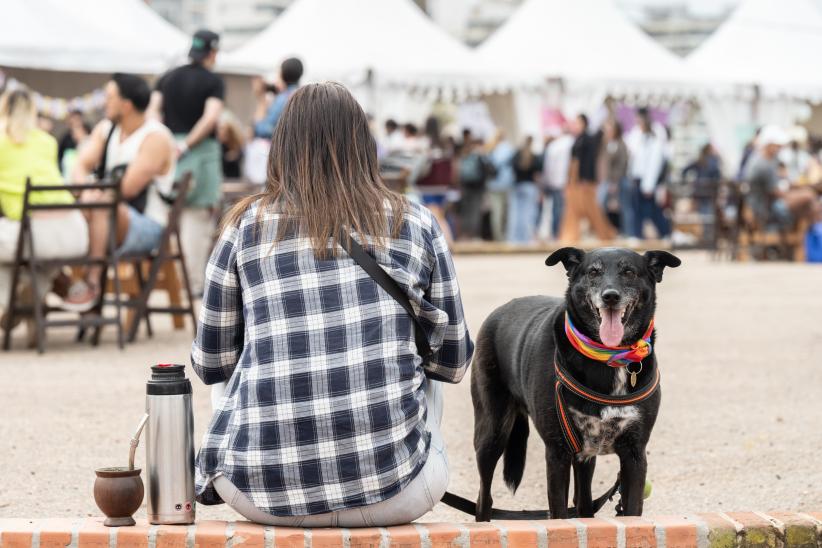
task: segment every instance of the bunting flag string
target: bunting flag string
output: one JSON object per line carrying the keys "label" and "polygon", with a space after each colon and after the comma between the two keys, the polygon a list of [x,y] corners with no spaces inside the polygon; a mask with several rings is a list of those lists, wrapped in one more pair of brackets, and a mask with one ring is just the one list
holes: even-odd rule
{"label": "bunting flag string", "polygon": [[[85,94],[68,99],[48,96],[32,90],[32,94],[39,113],[44,116],[57,120],[64,120],[70,112],[79,111],[85,114],[101,110],[105,102],[105,92],[101,87]],[[13,77],[7,77],[4,72],[0,69],[0,89],[13,90],[28,86]]]}

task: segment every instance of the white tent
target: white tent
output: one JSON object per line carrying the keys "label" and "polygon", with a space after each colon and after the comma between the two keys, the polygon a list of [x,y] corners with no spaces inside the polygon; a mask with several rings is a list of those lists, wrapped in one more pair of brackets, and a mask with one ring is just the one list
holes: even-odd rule
{"label": "white tent", "polygon": [[0,21],[0,66],[57,71],[97,73],[118,71],[151,74],[162,72],[185,55],[188,38],[180,31],[164,20],[140,0],[75,0],[68,2],[61,0],[3,0]]}
{"label": "white tent", "polygon": [[612,0],[527,0],[502,27],[480,46],[478,52],[482,60],[497,66],[506,66],[509,73],[538,75],[543,78],[555,78],[567,82],[595,84],[609,92],[623,94],[677,94],[686,80],[683,62],[626,19]]}
{"label": "white tent", "polygon": [[726,171],[733,173],[738,164],[744,140],[750,136],[756,126],[778,124],[786,127],[809,117],[811,111],[806,101],[822,101],[822,74],[817,68],[819,51],[822,51],[822,14],[810,0],[743,0],[721,27],[687,58],[686,67],[693,78],[706,84],[699,100],[712,140],[724,157]]}
{"label": "white tent", "polygon": [[686,59],[686,65],[694,77],[709,83],[714,91],[741,92],[733,86],[758,86],[760,95],[767,98],[780,97],[798,98],[816,101],[822,100],[822,72],[818,71],[819,53],[822,49],[822,14],[810,0],[744,0],[725,23]]}
{"label": "white tent", "polygon": [[439,90],[457,90],[466,94],[487,91],[494,86],[494,73],[481,67],[472,51],[438,27],[410,0],[297,0],[267,28],[235,51],[222,54],[217,64],[220,70],[265,73],[274,72],[282,60],[290,56],[299,57],[305,64],[307,81],[331,79],[338,80],[351,86],[361,85],[371,78],[376,86],[401,86],[435,93]]}
{"label": "white tent", "polygon": [[548,106],[561,109],[567,116],[582,112],[595,113],[608,95],[643,103],[666,102],[690,92],[692,87],[687,81],[683,61],[660,45],[629,21],[611,0],[526,0],[507,22],[479,47],[478,54],[483,62],[507,74],[528,75],[541,78],[548,86],[537,92],[517,88],[511,95],[516,118],[516,133],[538,135],[541,131],[541,107]]}

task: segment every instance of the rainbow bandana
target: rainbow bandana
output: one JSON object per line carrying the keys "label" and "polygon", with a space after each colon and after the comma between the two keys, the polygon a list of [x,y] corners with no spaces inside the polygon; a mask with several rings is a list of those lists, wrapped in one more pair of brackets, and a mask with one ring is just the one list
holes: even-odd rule
{"label": "rainbow bandana", "polygon": [[640,362],[652,352],[651,338],[654,328],[654,322],[652,318],[647,330],[641,339],[631,346],[627,347],[609,347],[598,343],[577,330],[573,324],[567,311],[565,317],[565,332],[568,339],[576,350],[584,356],[604,363],[611,367],[625,367],[631,363]]}

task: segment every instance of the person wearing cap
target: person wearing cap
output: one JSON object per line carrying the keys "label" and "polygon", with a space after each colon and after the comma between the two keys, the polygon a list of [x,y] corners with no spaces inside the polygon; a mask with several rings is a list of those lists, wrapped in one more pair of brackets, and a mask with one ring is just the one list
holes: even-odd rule
{"label": "person wearing cap", "polygon": [[193,187],[187,199],[187,207],[181,218],[181,227],[190,266],[192,288],[196,294],[202,290],[205,267],[210,250],[211,237],[202,237],[212,231],[212,210],[219,203],[222,178],[221,151],[216,135],[217,127],[223,108],[225,88],[222,78],[213,72],[219,45],[219,35],[208,30],[200,30],[194,34],[189,55],[190,63],[176,68],[166,73],[157,81],[150,106],[150,114],[162,120],[175,136],[178,157],[177,172],[178,179],[183,173],[191,172]]}
{"label": "person wearing cap", "polygon": [[303,64],[298,58],[287,58],[280,66],[279,81],[276,86],[279,91],[273,101],[269,104],[267,97],[269,89],[260,77],[255,81],[254,90],[257,100],[257,105],[254,117],[254,136],[258,138],[270,139],[289,98],[298,89],[303,73]]}
{"label": "person wearing cap", "polygon": [[757,139],[758,149],[749,163],[745,179],[749,187],[746,202],[755,222],[762,227],[770,223],[786,226],[800,219],[813,222],[819,218],[819,204],[813,189],[806,187],[791,187],[791,183],[779,159],[780,151],[791,141],[788,135],[780,126],[771,125],[763,127]]}

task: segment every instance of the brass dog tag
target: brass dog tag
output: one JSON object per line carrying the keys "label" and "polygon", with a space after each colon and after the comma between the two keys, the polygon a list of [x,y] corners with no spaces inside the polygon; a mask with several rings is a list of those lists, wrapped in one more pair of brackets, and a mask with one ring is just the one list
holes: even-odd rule
{"label": "brass dog tag", "polygon": [[628,364],[627,371],[630,375],[630,382],[631,388],[635,388],[637,380],[637,375],[642,371],[643,367],[642,362],[638,362],[639,366],[635,371],[631,371],[631,366],[635,364]]}

